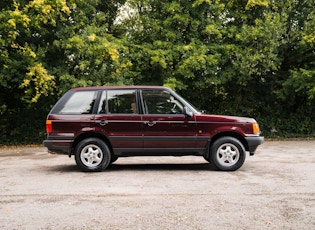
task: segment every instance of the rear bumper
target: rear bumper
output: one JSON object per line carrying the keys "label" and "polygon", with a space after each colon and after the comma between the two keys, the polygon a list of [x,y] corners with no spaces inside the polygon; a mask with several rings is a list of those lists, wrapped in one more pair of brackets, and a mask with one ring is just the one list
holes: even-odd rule
{"label": "rear bumper", "polygon": [[69,154],[70,152],[70,146],[72,146],[72,141],[63,141],[57,140],[59,141],[49,140],[45,140],[44,142],[43,140],[43,145],[48,148],[48,151],[53,154]]}
{"label": "rear bumper", "polygon": [[245,137],[246,140],[248,145],[248,150],[250,154],[250,155],[254,155],[256,150],[258,146],[262,144],[264,141],[264,137],[260,136],[254,136],[249,137]]}

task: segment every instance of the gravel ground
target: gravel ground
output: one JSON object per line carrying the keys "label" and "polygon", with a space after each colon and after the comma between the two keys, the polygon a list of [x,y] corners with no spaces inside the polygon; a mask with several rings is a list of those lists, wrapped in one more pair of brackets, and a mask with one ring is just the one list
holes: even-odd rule
{"label": "gravel ground", "polygon": [[268,141],[258,148],[255,156],[248,156],[242,168],[234,172],[217,172],[201,157],[145,157],[121,158],[104,172],[98,173],[82,173],[76,165],[73,158],[61,155],[49,155],[45,147],[32,147],[0,148],[0,225],[0,229],[160,229],[289,229],[315,229],[315,141]]}

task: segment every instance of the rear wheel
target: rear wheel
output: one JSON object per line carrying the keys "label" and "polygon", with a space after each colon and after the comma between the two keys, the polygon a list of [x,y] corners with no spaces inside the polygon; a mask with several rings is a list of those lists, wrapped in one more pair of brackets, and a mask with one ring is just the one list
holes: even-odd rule
{"label": "rear wheel", "polygon": [[97,138],[88,138],[83,140],[79,143],[75,149],[75,159],[76,163],[82,170],[83,171],[88,172],[92,172],[103,171],[101,170],[107,168],[111,161],[111,154],[106,144],[101,140]]}
{"label": "rear wheel", "polygon": [[239,169],[243,164],[245,160],[246,156],[246,152],[244,147],[242,143],[237,139],[233,137],[222,137],[215,141],[212,145],[210,149],[210,157],[211,161],[214,165],[214,166],[220,170],[227,171],[233,171]]}

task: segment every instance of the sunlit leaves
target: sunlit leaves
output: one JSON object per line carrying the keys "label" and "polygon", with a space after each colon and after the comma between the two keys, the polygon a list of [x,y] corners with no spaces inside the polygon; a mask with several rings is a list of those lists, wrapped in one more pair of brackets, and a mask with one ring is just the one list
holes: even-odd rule
{"label": "sunlit leaves", "polygon": [[38,0],[32,0],[25,6],[25,10],[29,12],[34,14],[33,22],[36,26],[40,26],[42,24],[49,24],[55,26],[56,26],[57,20],[63,19],[63,20],[67,19],[65,15],[69,15],[71,11],[68,5],[67,4],[66,0],[56,0],[52,1]]}
{"label": "sunlit leaves", "polygon": [[[125,47],[116,39],[110,35],[104,33],[98,28],[91,26],[87,26],[85,31],[81,34],[74,35],[74,36],[64,40],[63,42],[58,45],[62,48],[67,56],[65,62],[69,71],[60,77],[61,82],[69,88],[77,86],[97,85],[114,84],[120,81],[119,76],[123,71],[124,68],[129,68],[128,60],[121,58],[121,55],[124,54]],[[113,76],[119,77],[113,80]]]}
{"label": "sunlit leaves", "polygon": [[34,66],[31,66],[25,76],[21,85],[20,84],[20,88],[24,90],[24,94],[22,97],[23,100],[28,103],[33,103],[37,102],[39,98],[43,95],[48,96],[50,92],[51,93],[53,92],[53,88],[55,87],[54,77],[48,74],[47,70],[43,67],[41,63],[34,63]]}
{"label": "sunlit leaves", "polygon": [[8,2],[6,6],[6,10],[1,11],[0,16],[2,23],[0,27],[1,29],[0,43],[1,47],[0,56],[0,65],[3,70],[0,76],[0,85],[2,93],[11,92],[12,90],[18,94],[18,92],[24,92],[20,95],[20,99],[29,104],[37,102],[41,96],[46,96],[53,91],[55,84],[52,76],[44,66],[43,59],[49,45],[48,41],[45,42],[45,38],[49,32],[48,27],[55,28],[58,21],[64,21],[70,12],[70,9],[65,0],[53,0],[49,1],[41,0],[33,0],[25,3],[18,1]]}
{"label": "sunlit leaves", "polygon": [[268,7],[269,5],[269,1],[267,0],[248,0],[247,5],[246,3],[245,9],[249,9],[256,6]]}

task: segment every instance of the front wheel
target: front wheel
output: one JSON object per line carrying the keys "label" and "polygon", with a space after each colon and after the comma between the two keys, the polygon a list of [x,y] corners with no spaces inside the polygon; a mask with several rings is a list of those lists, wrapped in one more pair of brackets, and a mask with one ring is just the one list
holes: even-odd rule
{"label": "front wheel", "polygon": [[83,140],[79,143],[75,149],[75,160],[77,164],[82,170],[82,171],[89,172],[93,172],[102,171],[102,169],[104,169],[110,164],[111,160],[111,154],[106,144],[101,140],[97,138],[88,138]]}
{"label": "front wheel", "polygon": [[244,147],[242,143],[237,139],[233,137],[222,137],[215,141],[212,145],[210,149],[210,155],[211,161],[219,170],[228,171],[234,171],[240,168],[243,164],[245,160],[246,156],[246,152]]}

